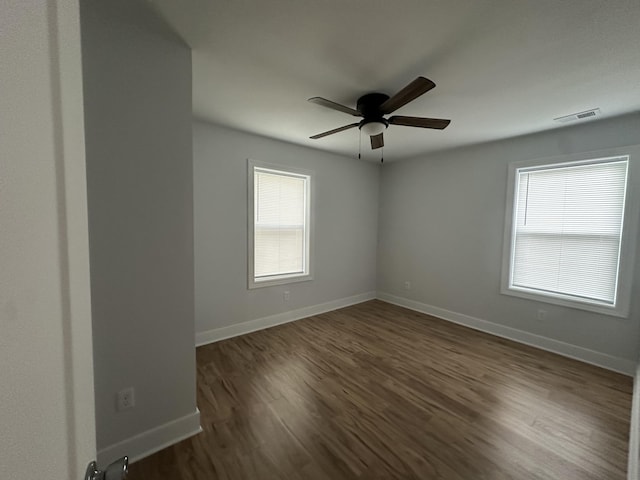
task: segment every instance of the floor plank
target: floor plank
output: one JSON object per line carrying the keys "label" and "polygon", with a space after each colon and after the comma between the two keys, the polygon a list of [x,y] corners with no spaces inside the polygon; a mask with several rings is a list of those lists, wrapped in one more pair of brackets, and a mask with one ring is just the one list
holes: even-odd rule
{"label": "floor plank", "polygon": [[131,465],[130,480],[343,479],[394,479],[499,480],[504,479],[625,480],[632,387],[630,378],[379,301],[373,301],[197,348],[198,397],[203,433]]}

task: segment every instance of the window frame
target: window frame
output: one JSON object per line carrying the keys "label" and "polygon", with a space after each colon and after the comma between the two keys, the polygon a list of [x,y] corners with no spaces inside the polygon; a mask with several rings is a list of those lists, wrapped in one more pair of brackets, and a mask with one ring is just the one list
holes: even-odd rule
{"label": "window frame", "polygon": [[[513,162],[509,163],[508,169],[501,279],[500,293],[511,296],[613,316],[627,318],[629,314],[634,269],[640,207],[640,145],[631,146]],[[557,167],[571,165],[586,165],[621,157],[627,157],[628,162],[626,191],[618,270],[616,303],[612,305],[588,300],[579,300],[574,297],[557,293],[544,293],[520,287],[515,287],[511,284],[512,268],[512,258],[514,250],[515,232],[516,199],[517,189],[516,184],[519,170],[525,168]]]}
{"label": "window frame", "polygon": [[[314,216],[313,212],[315,203],[314,198],[315,187],[314,182],[315,172],[286,165],[276,164],[248,159],[247,164],[247,228],[247,257],[248,289],[252,289],[303,282],[313,280],[313,246]],[[305,204],[305,215],[306,219],[305,226],[305,271],[301,273],[275,275],[268,278],[256,279],[255,274],[255,209],[254,186],[254,173],[256,169],[271,171],[286,175],[304,177],[308,177]]]}

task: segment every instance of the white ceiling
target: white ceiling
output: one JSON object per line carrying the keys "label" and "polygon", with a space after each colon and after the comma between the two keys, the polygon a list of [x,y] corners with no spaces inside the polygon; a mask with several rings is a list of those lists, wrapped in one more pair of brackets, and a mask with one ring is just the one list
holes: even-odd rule
{"label": "white ceiling", "polygon": [[[393,94],[420,74],[434,81],[437,87],[394,113],[400,115],[451,118],[452,124],[444,131],[392,126],[385,132],[385,161],[412,157],[423,153],[560,127],[552,118],[599,107],[603,118],[640,110],[640,0],[149,0],[193,49],[193,109],[196,117],[249,132],[349,156],[357,156],[359,133],[356,128],[314,141],[308,136],[358,121],[355,117],[306,102],[309,97],[320,96],[354,108],[358,96],[374,91]],[[362,140],[365,158],[379,159],[379,150],[371,153],[366,136]]]}

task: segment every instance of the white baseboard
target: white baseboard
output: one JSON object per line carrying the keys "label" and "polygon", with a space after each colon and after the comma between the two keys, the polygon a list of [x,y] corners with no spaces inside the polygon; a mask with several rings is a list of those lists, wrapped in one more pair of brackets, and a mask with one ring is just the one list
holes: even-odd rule
{"label": "white baseboard", "polygon": [[98,451],[97,456],[98,465],[102,467],[125,455],[129,457],[130,464],[201,432],[200,419],[200,411],[196,408],[195,412],[179,418],[107,447]]}
{"label": "white baseboard", "polygon": [[378,291],[377,298],[383,301],[433,316],[477,330],[531,346],[630,376],[634,376],[636,367],[634,362],[627,359],[616,357],[564,342],[474,317],[433,306],[412,300]]}
{"label": "white baseboard", "polygon": [[629,446],[628,457],[628,469],[627,480],[640,480],[640,467],[639,463],[640,457],[640,363],[636,369],[634,381],[632,405],[630,424]]}
{"label": "white baseboard", "polygon": [[311,316],[321,314],[330,311],[368,301],[376,298],[376,292],[365,293],[332,301],[316,305],[277,314],[232,325],[196,333],[196,346],[200,346],[226,339],[294,321]]}

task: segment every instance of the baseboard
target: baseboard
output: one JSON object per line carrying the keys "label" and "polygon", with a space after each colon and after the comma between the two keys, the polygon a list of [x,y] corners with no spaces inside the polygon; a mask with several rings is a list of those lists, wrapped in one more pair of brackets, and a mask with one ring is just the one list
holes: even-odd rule
{"label": "baseboard", "polygon": [[216,342],[225,339],[249,333],[294,321],[311,316],[342,308],[375,299],[376,297],[376,292],[365,293],[332,301],[277,314],[236,324],[201,332],[196,333],[196,346],[200,346]]}
{"label": "baseboard", "polygon": [[546,337],[474,317],[433,306],[412,300],[378,291],[377,298],[383,301],[436,317],[487,333],[511,340],[607,369],[630,376],[634,376],[636,368],[634,361],[609,355]]}
{"label": "baseboard", "polygon": [[630,426],[628,460],[628,469],[627,480],[640,480],[640,467],[639,463],[640,457],[640,363],[636,369],[634,381]]}
{"label": "baseboard", "polygon": [[200,413],[197,407],[194,412],[154,428],[112,445],[98,451],[97,456],[98,466],[104,466],[125,455],[129,457],[130,464],[201,432],[200,419]]}

